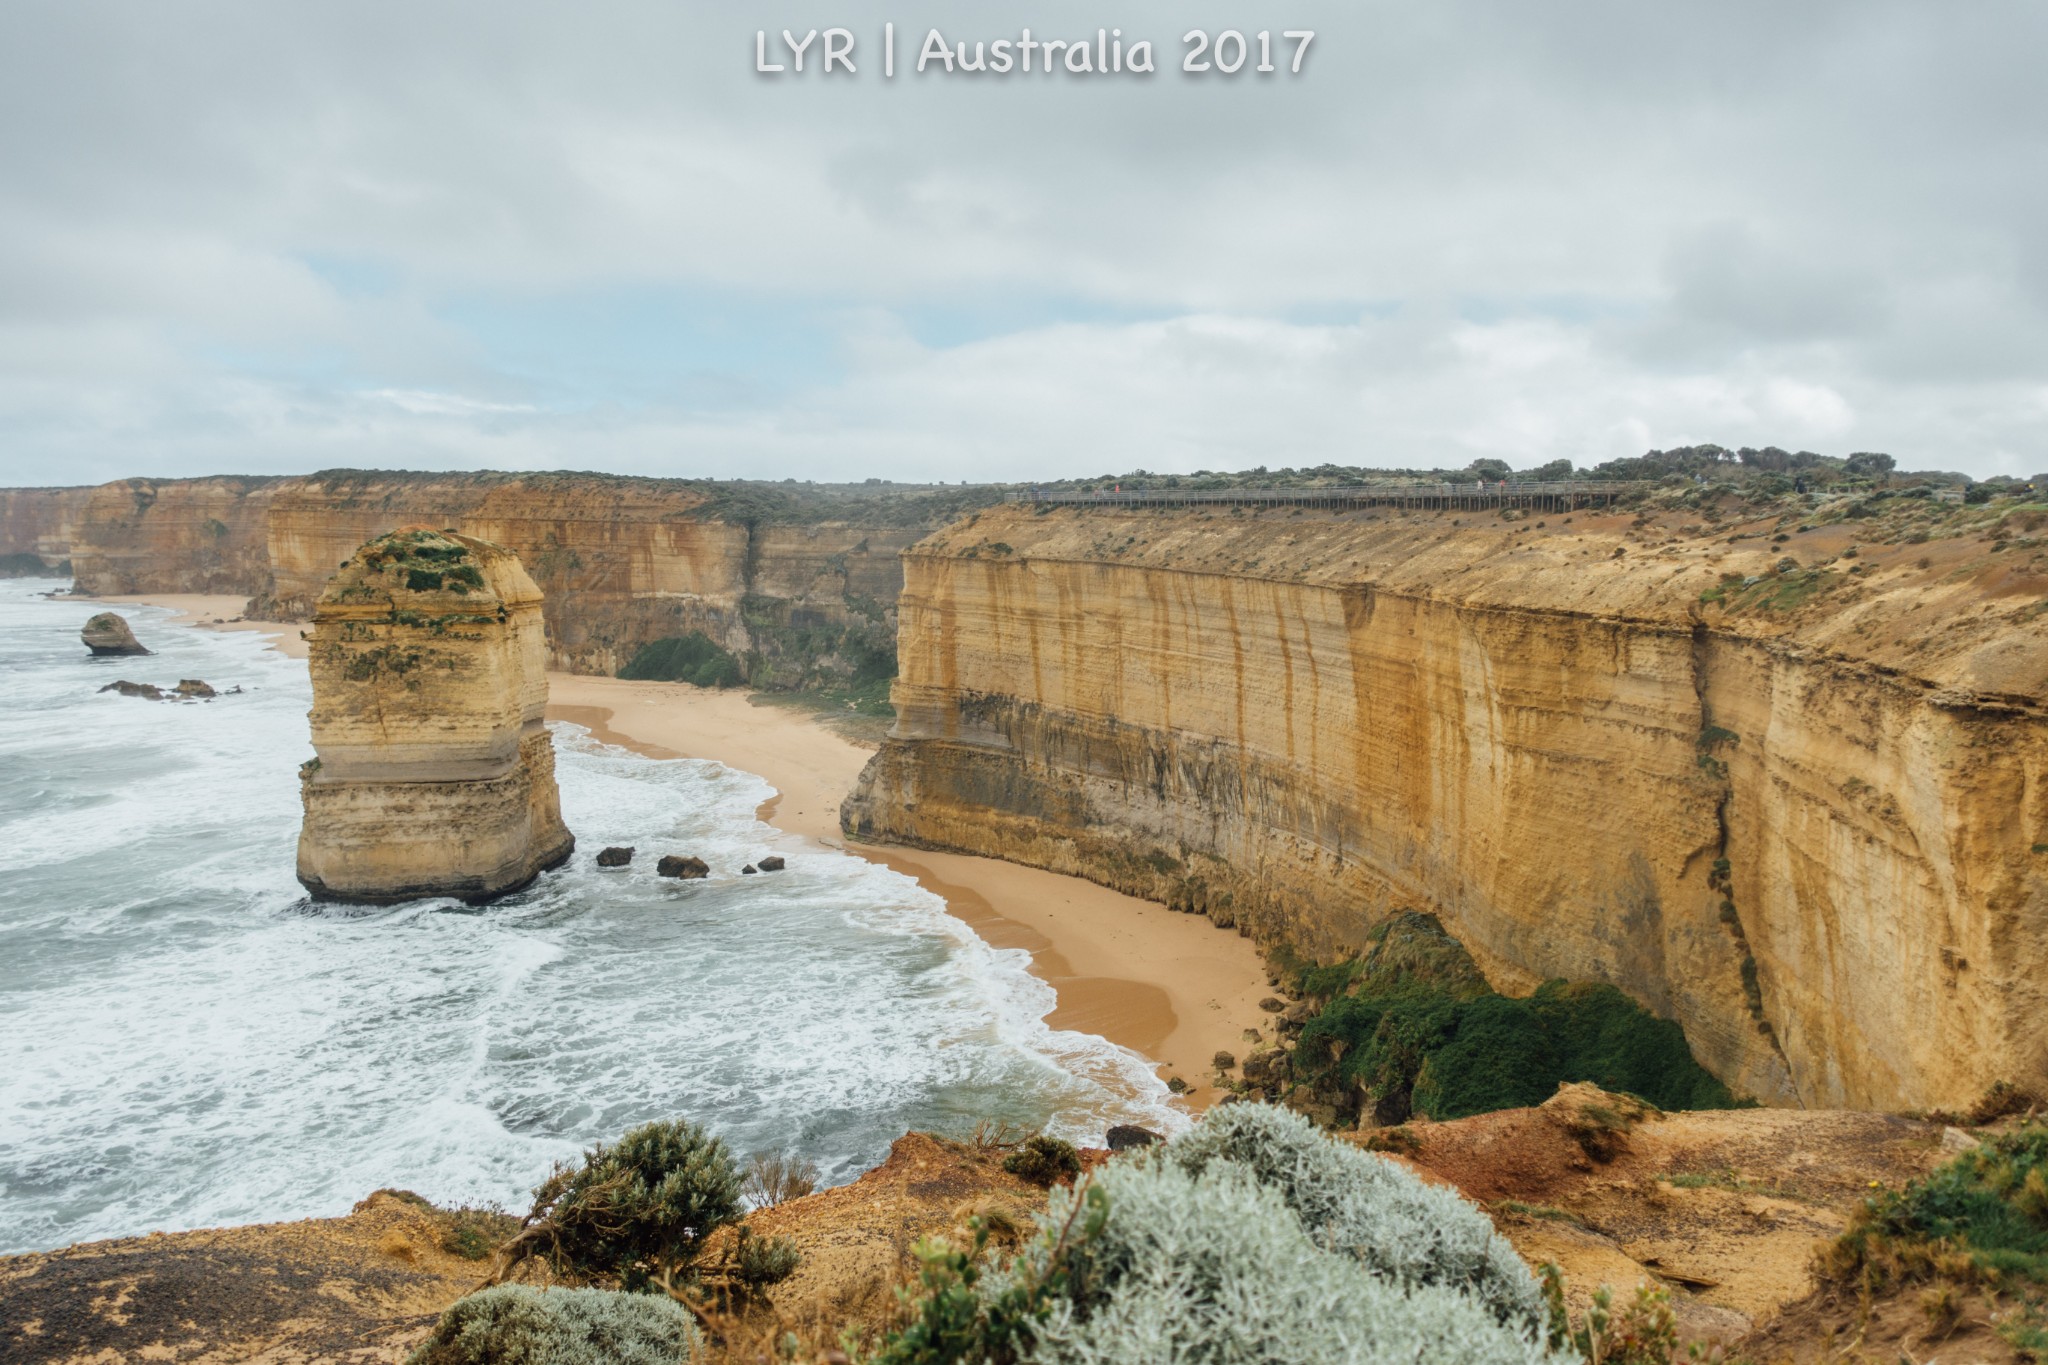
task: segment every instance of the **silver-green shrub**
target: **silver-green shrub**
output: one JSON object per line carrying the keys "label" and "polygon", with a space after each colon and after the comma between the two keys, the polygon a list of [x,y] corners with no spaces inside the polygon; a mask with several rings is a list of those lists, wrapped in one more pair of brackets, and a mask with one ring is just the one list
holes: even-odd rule
{"label": "silver-green shrub", "polygon": [[502,1285],[471,1294],[445,1311],[431,1336],[410,1359],[407,1365],[685,1365],[702,1341],[690,1313],[666,1296],[587,1289],[538,1290],[522,1285]]}
{"label": "silver-green shrub", "polygon": [[[1488,1306],[1453,1289],[1400,1283],[1366,1274],[1354,1256],[1317,1245],[1279,1188],[1260,1183],[1246,1165],[1219,1160],[1199,1175],[1171,1162],[1117,1163],[1095,1177],[1110,1213],[1093,1234],[1067,1250],[1067,1289],[1035,1329],[1029,1359],[1035,1365],[1400,1365],[1455,1361],[1463,1365],[1546,1365],[1553,1360],[1532,1333],[1502,1324]],[[993,1295],[1020,1277],[1042,1276],[1080,1195],[1061,1189],[1053,1194],[1042,1234],[1009,1270],[986,1286]]]}
{"label": "silver-green shrub", "polygon": [[1376,1276],[1405,1287],[1440,1287],[1466,1295],[1484,1305],[1498,1322],[1534,1334],[1546,1320],[1540,1289],[1528,1268],[1484,1216],[1449,1189],[1429,1186],[1393,1161],[1328,1137],[1302,1116],[1272,1105],[1233,1104],[1210,1110],[1200,1122],[1157,1150],[1156,1160],[1195,1176],[1227,1163],[1279,1194],[1317,1245],[1348,1252]]}

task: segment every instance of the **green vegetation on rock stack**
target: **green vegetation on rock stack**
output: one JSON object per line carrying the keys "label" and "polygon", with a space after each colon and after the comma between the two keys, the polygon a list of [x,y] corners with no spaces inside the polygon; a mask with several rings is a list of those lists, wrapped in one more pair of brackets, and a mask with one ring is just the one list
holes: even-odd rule
{"label": "green vegetation on rock stack", "polygon": [[1407,912],[1382,926],[1365,957],[1332,967],[1306,969],[1298,975],[1301,993],[1326,1002],[1303,1028],[1292,1065],[1297,1080],[1338,1096],[1340,1113],[1353,1104],[1372,1107],[1366,1117],[1383,1124],[1400,1123],[1415,1113],[1440,1120],[1542,1103],[1564,1082],[1591,1081],[1604,1089],[1636,1095],[1664,1109],[1728,1108],[1735,1103],[1728,1089],[1696,1063],[1677,1022],[1657,1018],[1614,987],[1599,983],[1547,982],[1525,1000],[1491,991],[1467,952],[1430,917]]}

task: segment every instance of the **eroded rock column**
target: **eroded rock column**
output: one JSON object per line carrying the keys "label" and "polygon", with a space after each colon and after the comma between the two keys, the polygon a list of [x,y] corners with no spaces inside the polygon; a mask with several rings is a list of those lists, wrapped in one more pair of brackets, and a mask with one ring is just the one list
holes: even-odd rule
{"label": "eroded rock column", "polygon": [[551,739],[542,721],[547,696],[541,592],[513,554],[497,545],[449,532],[408,528],[363,544],[328,584],[314,612],[309,660],[315,702],[309,718],[317,757],[302,768],[303,819],[297,877],[316,898],[383,904],[436,895],[480,901],[518,889],[569,857],[575,841],[561,820]]}

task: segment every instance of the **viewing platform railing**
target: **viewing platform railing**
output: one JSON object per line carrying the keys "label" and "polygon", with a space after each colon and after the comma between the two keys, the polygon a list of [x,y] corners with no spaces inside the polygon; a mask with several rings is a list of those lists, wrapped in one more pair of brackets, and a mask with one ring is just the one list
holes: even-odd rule
{"label": "viewing platform railing", "polygon": [[1341,487],[1200,489],[1172,488],[1087,492],[1024,491],[1008,495],[1005,501],[1100,506],[1187,506],[1213,504],[1274,505],[1330,508],[1393,506],[1449,509],[1515,507],[1549,510],[1566,510],[1607,505],[1622,497],[1659,486],[1653,481],[1515,481],[1457,482],[1424,481]]}

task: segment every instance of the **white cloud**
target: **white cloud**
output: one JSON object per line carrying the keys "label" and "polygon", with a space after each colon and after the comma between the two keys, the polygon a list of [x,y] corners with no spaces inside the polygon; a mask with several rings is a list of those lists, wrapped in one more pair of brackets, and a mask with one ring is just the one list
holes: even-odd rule
{"label": "white cloud", "polygon": [[[572,12],[533,0],[303,7],[223,0],[116,4],[11,7],[0,31],[0,482],[339,464],[604,466],[676,473],[1033,475],[1304,461],[1593,460],[1691,440],[1893,450],[1906,464],[2033,472],[2048,445],[2039,379],[2048,357],[2048,97],[2035,69],[2048,9],[2012,0],[1933,12],[1908,0],[1662,7],[1297,0],[1289,17],[1322,35],[1302,80],[1125,83],[761,80],[749,71],[756,12],[707,0],[601,0]],[[536,372],[458,307],[711,291],[738,313],[803,315],[841,372],[795,354],[641,383],[645,327],[574,334],[575,374]],[[787,0],[774,22],[1003,32],[1023,19],[938,1]],[[1243,23],[1241,7],[1132,0],[1116,21],[1164,40],[1195,24]],[[1045,0],[1031,11],[1040,31],[1093,30],[1100,6]],[[345,288],[318,261],[362,262],[379,283]]]}

